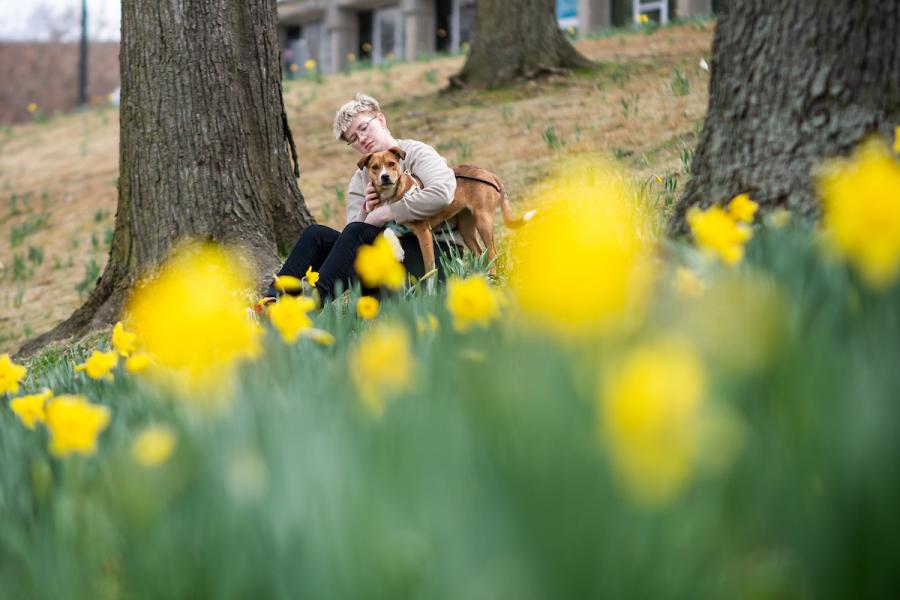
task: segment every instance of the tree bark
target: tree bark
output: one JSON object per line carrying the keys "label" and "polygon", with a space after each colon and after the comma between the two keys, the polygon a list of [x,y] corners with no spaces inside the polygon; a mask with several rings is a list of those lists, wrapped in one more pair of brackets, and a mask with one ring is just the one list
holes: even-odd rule
{"label": "tree bark", "polygon": [[577,68],[589,68],[594,64],[583,56],[572,46],[559,29],[556,18],[554,0],[479,0],[477,4],[471,52],[461,72],[451,78],[451,87],[465,87],[485,89],[507,85],[521,79],[531,79],[543,74],[560,72]]}
{"label": "tree bark", "polygon": [[669,221],[670,234],[684,232],[686,210],[695,205],[725,204],[735,195],[747,191],[766,211],[781,206],[807,217],[817,217],[819,206],[812,189],[811,170],[825,157],[846,154],[867,136],[878,133],[892,140],[894,127],[900,123],[900,3],[869,0],[744,0],[728,3],[717,25],[714,41],[708,112],[700,141],[691,166],[692,176]]}
{"label": "tree bark", "polygon": [[115,228],[108,263],[86,303],[58,327],[24,344],[19,354],[30,354],[49,341],[79,335],[115,321],[133,282],[164,260],[175,242],[185,238],[206,239],[242,247],[253,259],[260,273],[271,273],[279,264],[277,249],[289,249],[303,228],[313,222],[296,181],[299,171],[283,104],[275,0],[124,0],[122,4],[120,143],[119,194]]}

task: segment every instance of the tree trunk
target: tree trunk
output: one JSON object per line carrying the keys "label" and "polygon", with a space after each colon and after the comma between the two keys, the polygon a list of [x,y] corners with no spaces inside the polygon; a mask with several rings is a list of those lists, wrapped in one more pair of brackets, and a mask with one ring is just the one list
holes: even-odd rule
{"label": "tree trunk", "polygon": [[671,234],[685,231],[684,215],[690,206],[725,203],[738,193],[747,192],[766,210],[781,206],[808,217],[818,216],[818,204],[812,192],[811,169],[826,157],[846,154],[864,138],[877,132],[891,140],[894,126],[900,124],[900,3],[863,0],[743,0],[727,4],[717,26],[714,40],[709,107],[701,139],[691,166],[692,177],[669,222]]}
{"label": "tree trunk", "polygon": [[559,72],[571,69],[591,67],[593,63],[578,53],[559,29],[556,18],[554,0],[479,0],[477,4],[471,52],[461,72],[451,78],[451,86],[485,89],[506,85],[521,79],[531,79],[542,74]]}
{"label": "tree trunk", "polygon": [[115,228],[108,264],[87,302],[59,326],[24,345],[19,354],[30,354],[49,341],[82,334],[115,321],[131,284],[166,258],[174,242],[184,238],[202,238],[239,246],[252,256],[260,273],[271,273],[279,264],[277,249],[288,249],[304,227],[313,222],[296,181],[299,170],[283,104],[275,0],[193,0],[189,1],[123,0],[122,12],[119,194]]}

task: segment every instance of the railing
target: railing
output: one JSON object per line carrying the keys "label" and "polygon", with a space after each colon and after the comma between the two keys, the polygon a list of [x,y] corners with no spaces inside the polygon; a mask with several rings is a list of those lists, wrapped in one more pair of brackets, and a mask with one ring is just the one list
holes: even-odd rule
{"label": "railing", "polygon": [[668,23],[669,19],[669,13],[668,0],[657,0],[649,2],[640,0],[633,0],[633,22],[640,22],[640,17],[647,14],[648,12],[659,11],[659,19],[660,25],[664,25]]}

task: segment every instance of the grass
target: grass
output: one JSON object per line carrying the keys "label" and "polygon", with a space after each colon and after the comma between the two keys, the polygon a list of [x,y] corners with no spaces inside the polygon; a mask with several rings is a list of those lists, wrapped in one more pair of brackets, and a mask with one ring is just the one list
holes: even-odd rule
{"label": "grass", "polygon": [[[306,340],[288,347],[269,329],[261,358],[242,368],[235,400],[224,413],[199,411],[118,367],[113,381],[94,381],[72,371],[95,348],[108,348],[108,333],[48,349],[31,362],[25,389],[78,393],[113,409],[113,420],[94,457],[55,459],[46,452],[47,435],[26,430],[7,409],[0,412],[0,452],[9,459],[1,473],[0,584],[11,597],[53,597],[62,589],[68,598],[241,596],[246,589],[267,597],[471,597],[490,591],[504,597],[618,597],[638,592],[651,597],[815,596],[863,590],[876,597],[892,588],[899,546],[892,528],[900,487],[890,474],[900,457],[896,362],[900,357],[900,290],[872,293],[847,268],[824,257],[804,225],[757,231],[737,269],[717,267],[680,242],[669,245],[650,309],[629,335],[568,343],[506,317],[483,330],[455,332],[441,294],[386,298],[380,318],[408,329],[416,366],[413,388],[392,397],[380,418],[365,411],[350,379],[352,349],[371,326],[351,313],[358,290],[316,316],[316,325],[334,333],[336,345],[322,348]],[[599,393],[631,351],[677,331],[702,349],[710,407],[734,425],[691,469],[688,483],[675,498],[658,507],[638,503],[619,475],[615,444],[605,428]],[[149,423],[169,425],[178,437],[175,452],[160,468],[140,467],[131,456],[132,440]],[[686,298],[672,288],[678,265],[697,271],[707,287],[700,298]],[[430,314],[437,316],[437,332],[416,332],[416,320]],[[460,272],[478,271],[485,264],[461,258]],[[202,567],[183,557],[204,556]]]}

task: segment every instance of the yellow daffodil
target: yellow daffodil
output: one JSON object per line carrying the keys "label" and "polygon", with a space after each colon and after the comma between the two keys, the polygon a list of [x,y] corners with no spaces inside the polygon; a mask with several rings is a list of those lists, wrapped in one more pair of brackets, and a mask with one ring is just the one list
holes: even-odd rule
{"label": "yellow daffodil", "polygon": [[881,140],[873,139],[862,144],[849,159],[832,161],[825,166],[818,180],[818,187],[823,203],[822,229],[828,246],[837,254],[856,267],[871,287],[878,289],[888,288],[895,280],[900,272],[900,164]]}
{"label": "yellow daffodil", "polygon": [[365,331],[349,355],[349,369],[365,408],[377,417],[383,413],[386,400],[389,396],[409,389],[412,383],[413,361],[408,333],[401,326],[381,324]]}
{"label": "yellow daffodil", "polygon": [[307,71],[312,71],[316,69],[317,63],[314,59],[309,59],[305,61],[304,66],[305,67]]}
{"label": "yellow daffodil", "polygon": [[424,317],[418,317],[416,321],[417,327],[417,331],[420,336],[429,333],[433,333],[437,331],[439,323],[437,317],[433,314],[429,313]]}
{"label": "yellow daffodil", "polygon": [[369,296],[361,296],[357,302],[356,309],[357,315],[362,319],[369,320],[374,318],[380,313],[380,303],[376,298]]}
{"label": "yellow daffodil", "polygon": [[634,325],[643,313],[654,280],[655,268],[654,254],[657,232],[636,190],[629,185],[627,176],[616,169],[597,160],[583,159],[564,163],[555,175],[534,187],[537,216],[517,232],[510,245],[510,286],[519,312],[527,323],[566,337],[594,336]]}
{"label": "yellow daffodil", "polygon": [[673,286],[678,293],[686,297],[693,298],[698,298],[702,296],[706,288],[705,284],[698,274],[694,270],[680,266],[676,271]]}
{"label": "yellow daffodil", "polygon": [[483,328],[487,326],[500,315],[500,301],[498,292],[491,287],[485,277],[477,275],[462,279],[453,276],[448,283],[446,306],[453,318],[454,329],[463,333],[476,325]]}
{"label": "yellow daffodil", "polygon": [[312,327],[310,327],[301,331],[300,336],[309,339],[322,346],[333,346],[336,342],[335,337],[328,331]]}
{"label": "yellow daffodil", "polygon": [[38,105],[36,103],[32,102],[27,105],[27,111],[31,114],[32,114],[36,113],[38,109]]}
{"label": "yellow daffodil", "polygon": [[175,432],[171,427],[164,425],[150,425],[145,428],[137,435],[132,444],[131,449],[132,456],[136,462],[142,466],[150,468],[163,464],[170,456],[176,445],[177,439]]}
{"label": "yellow daffodil", "polygon": [[752,223],[754,216],[760,206],[751,199],[748,194],[739,194],[730,201],[728,207],[728,212],[737,220],[744,223]]}
{"label": "yellow daffodil", "polygon": [[10,407],[14,414],[16,414],[26,427],[34,431],[37,422],[45,422],[45,405],[47,400],[52,397],[52,391],[47,389],[42,392],[37,394],[27,395],[11,400]]}
{"label": "yellow daffodil", "polygon": [[753,236],[750,228],[740,222],[719,206],[713,206],[705,211],[693,206],[687,213],[687,220],[696,243],[701,250],[708,254],[716,256],[728,265],[734,265],[741,261],[744,255],[744,244]]}
{"label": "yellow daffodil", "polygon": [[135,374],[143,372],[151,365],[151,358],[149,354],[141,352],[139,352],[128,357],[125,362],[125,368],[127,372]]}
{"label": "yellow daffodil", "polygon": [[637,22],[642,25],[644,25],[648,23],[649,19],[648,15],[644,14],[642,14],[637,17]]}
{"label": "yellow daffodil", "polygon": [[108,426],[110,419],[110,411],[106,406],[90,404],[84,396],[70,395],[60,395],[46,403],[46,424],[50,434],[50,452],[57,456],[65,456],[72,453],[91,455],[96,451],[97,437]]}
{"label": "yellow daffodil", "polygon": [[629,495],[641,504],[652,506],[666,504],[675,498],[690,480],[698,455],[699,430],[698,426],[705,397],[706,375],[698,353],[683,343],[663,340],[638,348],[626,357],[620,367],[608,378],[598,395],[599,427],[609,447],[615,470]]}
{"label": "yellow daffodil", "polygon": [[7,352],[0,355],[0,394],[5,393],[13,394],[18,393],[19,387],[19,383],[25,376],[27,372],[26,368],[13,362]]}
{"label": "yellow daffodil", "polygon": [[275,303],[270,305],[268,309],[269,319],[278,331],[285,343],[294,344],[303,330],[312,326],[312,321],[308,313],[315,308],[315,301],[310,298],[302,297],[283,296]]}
{"label": "yellow daffodil", "polygon": [[743,373],[756,371],[772,361],[785,335],[786,302],[774,279],[765,273],[749,269],[727,271],[711,280],[700,297],[686,299],[676,323],[671,324],[699,345],[720,369]]}
{"label": "yellow daffodil", "polygon": [[117,366],[119,355],[115,352],[101,352],[95,350],[85,362],[76,366],[74,371],[81,372],[85,372],[91,379],[106,379],[111,381],[113,378],[111,371]]}
{"label": "yellow daffodil", "polygon": [[254,286],[248,269],[243,266],[250,263],[235,253],[210,244],[193,244],[183,246],[147,281],[138,286],[126,307],[126,320],[137,335],[143,349],[152,356],[156,380],[171,386],[182,399],[195,401],[208,408],[224,407],[228,404],[235,381],[235,369],[243,361],[257,357],[260,352],[262,331],[259,324],[246,318],[246,295]]}
{"label": "yellow daffodil", "polygon": [[784,208],[778,208],[770,213],[767,221],[770,226],[776,229],[782,228],[788,225],[791,220],[791,212]]}
{"label": "yellow daffodil", "polygon": [[355,268],[365,286],[372,288],[384,286],[394,290],[399,289],[403,285],[405,278],[405,269],[395,256],[393,247],[384,234],[380,234],[372,245],[364,245],[359,249],[355,262]]}
{"label": "yellow daffodil", "polygon": [[294,292],[302,289],[302,282],[299,278],[289,275],[278,275],[273,283],[273,286],[280,291],[289,292]]}
{"label": "yellow daffodil", "polygon": [[319,279],[319,272],[313,271],[311,265],[307,270],[305,275],[306,279],[310,286],[315,287]]}
{"label": "yellow daffodil", "polygon": [[127,357],[135,351],[136,347],[136,340],[137,336],[133,333],[126,332],[121,321],[114,326],[112,337],[112,345],[121,356]]}

